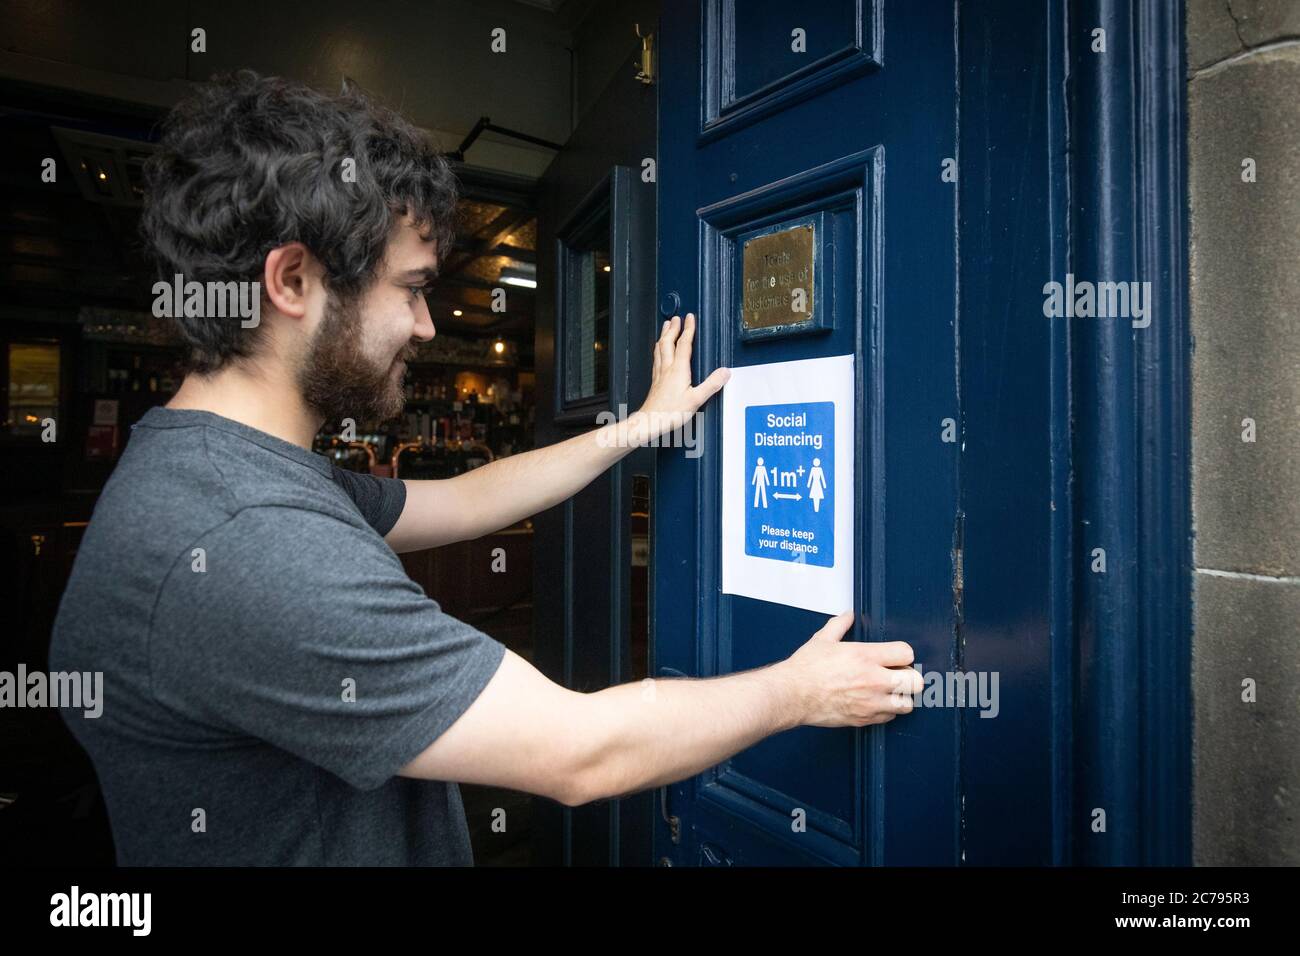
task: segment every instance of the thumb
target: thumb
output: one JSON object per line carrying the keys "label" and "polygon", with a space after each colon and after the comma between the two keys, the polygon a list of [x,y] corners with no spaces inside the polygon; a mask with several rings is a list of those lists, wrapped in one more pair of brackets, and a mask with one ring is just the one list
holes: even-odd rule
{"label": "thumb", "polygon": [[694,389],[695,395],[701,406],[724,386],[731,376],[731,369],[724,367],[719,367],[698,385]]}
{"label": "thumb", "polygon": [[814,634],[812,639],[830,642],[839,642],[853,625],[855,615],[853,611],[846,611],[836,616],[829,618],[826,624]]}

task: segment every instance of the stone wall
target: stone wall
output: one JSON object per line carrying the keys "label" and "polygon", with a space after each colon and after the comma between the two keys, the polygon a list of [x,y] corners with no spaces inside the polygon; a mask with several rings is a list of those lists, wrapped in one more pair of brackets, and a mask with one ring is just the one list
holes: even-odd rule
{"label": "stone wall", "polygon": [[1190,290],[1193,337],[1193,516],[1195,528],[1195,617],[1193,679],[1195,702],[1194,861],[1202,865],[1300,864],[1300,506],[1300,4],[1292,0],[1187,0],[1188,139],[1191,228]]}

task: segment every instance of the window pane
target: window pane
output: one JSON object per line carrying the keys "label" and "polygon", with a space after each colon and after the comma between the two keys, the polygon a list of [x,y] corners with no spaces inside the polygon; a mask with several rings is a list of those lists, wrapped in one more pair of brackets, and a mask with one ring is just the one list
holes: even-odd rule
{"label": "window pane", "polygon": [[575,242],[567,251],[568,269],[564,280],[569,284],[564,294],[568,313],[563,317],[565,342],[565,401],[577,401],[604,393],[609,388],[609,360],[610,284],[612,276],[609,247],[609,217],[607,211],[595,224],[589,234],[591,240]]}

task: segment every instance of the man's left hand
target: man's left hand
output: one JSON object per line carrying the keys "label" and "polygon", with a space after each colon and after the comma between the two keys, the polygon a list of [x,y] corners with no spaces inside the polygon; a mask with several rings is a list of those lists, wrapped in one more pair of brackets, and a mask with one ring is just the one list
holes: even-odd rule
{"label": "man's left hand", "polygon": [[691,360],[696,321],[694,313],[687,313],[684,323],[677,315],[665,321],[654,349],[651,385],[645,401],[636,415],[640,418],[638,435],[648,439],[683,426],[686,418],[693,414],[729,380],[731,370],[720,366],[698,385],[692,386]]}

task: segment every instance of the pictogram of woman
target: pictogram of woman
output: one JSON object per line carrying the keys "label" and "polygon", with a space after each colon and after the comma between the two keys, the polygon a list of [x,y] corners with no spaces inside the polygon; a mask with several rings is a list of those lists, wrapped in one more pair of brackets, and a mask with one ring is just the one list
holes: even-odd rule
{"label": "pictogram of woman", "polygon": [[815,512],[819,512],[820,502],[825,496],[825,491],[827,484],[824,473],[821,467],[819,458],[813,458],[813,466],[809,472],[809,496],[813,503]]}

